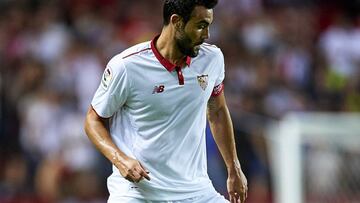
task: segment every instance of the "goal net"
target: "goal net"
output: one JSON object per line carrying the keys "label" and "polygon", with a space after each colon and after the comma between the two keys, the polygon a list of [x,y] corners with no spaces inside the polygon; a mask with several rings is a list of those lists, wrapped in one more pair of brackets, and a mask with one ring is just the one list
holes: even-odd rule
{"label": "goal net", "polygon": [[267,131],[267,139],[271,168],[271,173],[275,202],[280,203],[349,203],[360,202],[360,114],[352,113],[293,113],[287,115],[279,122],[270,125]]}

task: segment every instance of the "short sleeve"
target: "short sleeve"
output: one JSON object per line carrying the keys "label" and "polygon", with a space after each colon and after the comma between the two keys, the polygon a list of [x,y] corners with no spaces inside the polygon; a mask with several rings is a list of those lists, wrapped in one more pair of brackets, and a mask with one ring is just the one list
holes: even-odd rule
{"label": "short sleeve", "polygon": [[100,84],[95,94],[91,103],[92,106],[99,116],[106,118],[110,117],[122,107],[125,103],[128,97],[129,91],[128,78],[126,70],[122,61],[115,63],[109,63],[104,71]]}
{"label": "short sleeve", "polygon": [[212,96],[216,96],[220,95],[224,88],[223,81],[225,77],[225,70],[224,57],[221,51],[219,51],[218,55],[216,58],[216,67],[218,71],[217,72],[217,76],[213,90],[211,97]]}

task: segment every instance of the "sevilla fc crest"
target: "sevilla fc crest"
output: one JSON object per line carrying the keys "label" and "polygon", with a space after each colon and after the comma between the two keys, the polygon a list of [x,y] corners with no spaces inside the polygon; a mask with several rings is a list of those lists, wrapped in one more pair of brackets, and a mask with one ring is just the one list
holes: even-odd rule
{"label": "sevilla fc crest", "polygon": [[197,79],[200,86],[203,90],[205,90],[208,84],[208,75],[200,75],[202,76],[197,76]]}

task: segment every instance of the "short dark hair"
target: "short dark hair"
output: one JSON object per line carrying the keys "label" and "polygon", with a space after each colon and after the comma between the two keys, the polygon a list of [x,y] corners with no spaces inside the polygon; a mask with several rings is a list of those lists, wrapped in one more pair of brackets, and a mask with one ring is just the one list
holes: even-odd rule
{"label": "short dark hair", "polygon": [[193,10],[196,6],[203,6],[207,8],[207,9],[211,9],[215,7],[218,1],[216,0],[165,0],[163,10],[163,17],[164,25],[168,25],[169,24],[171,15],[176,14],[177,14],[182,17],[185,23],[189,21]]}

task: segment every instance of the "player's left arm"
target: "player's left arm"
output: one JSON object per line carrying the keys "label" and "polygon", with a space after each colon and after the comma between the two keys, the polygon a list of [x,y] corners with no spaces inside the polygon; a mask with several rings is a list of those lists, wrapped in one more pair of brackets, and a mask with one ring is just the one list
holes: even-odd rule
{"label": "player's left arm", "polygon": [[213,96],[209,99],[207,109],[207,115],[212,133],[215,141],[223,158],[226,165],[228,174],[227,185],[230,201],[232,203],[244,202],[247,196],[247,180],[241,169],[240,163],[238,159],[235,144],[232,122],[223,91],[217,96]]}

